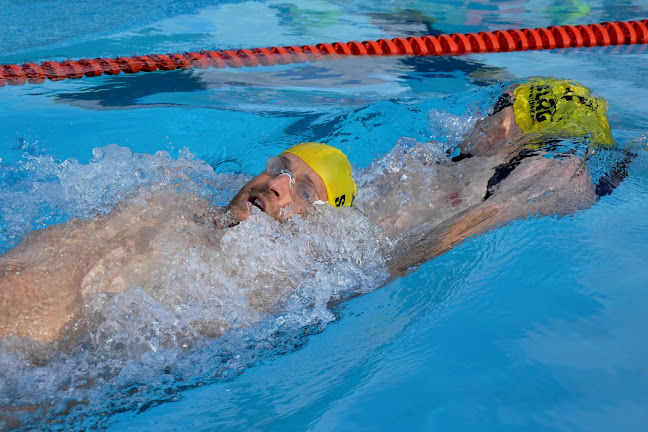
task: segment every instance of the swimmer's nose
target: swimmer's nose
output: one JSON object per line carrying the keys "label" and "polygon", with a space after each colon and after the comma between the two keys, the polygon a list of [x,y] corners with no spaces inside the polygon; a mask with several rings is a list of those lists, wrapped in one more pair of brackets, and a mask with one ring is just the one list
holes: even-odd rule
{"label": "swimmer's nose", "polygon": [[286,197],[291,197],[291,180],[290,176],[286,174],[282,174],[268,181],[268,187],[272,195],[273,195],[280,200]]}

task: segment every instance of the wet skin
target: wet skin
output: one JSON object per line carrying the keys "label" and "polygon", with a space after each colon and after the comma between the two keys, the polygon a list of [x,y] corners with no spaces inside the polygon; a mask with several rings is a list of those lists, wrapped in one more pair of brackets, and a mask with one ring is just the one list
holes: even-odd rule
{"label": "wet skin", "polygon": [[[242,188],[232,200],[228,207],[236,221],[242,221],[248,218],[253,207],[257,208],[275,219],[280,220],[296,214],[304,214],[312,203],[300,199],[294,195],[291,186],[291,178],[287,175],[276,175],[265,171],[255,177]],[[305,182],[314,187],[319,201],[328,202],[328,197],[324,183],[317,173],[300,158],[290,153],[283,153],[279,157],[283,159],[287,169],[295,175],[295,180]]]}
{"label": "wet skin", "polygon": [[[218,245],[215,227],[225,228],[247,219],[251,213],[260,210],[275,219],[282,220],[297,214],[306,214],[313,203],[295,195],[289,175],[263,172],[246,184],[226,208],[230,221],[221,225],[200,222],[217,212],[202,202],[162,196],[146,200],[136,198],[118,205],[110,214],[83,221],[74,221],[34,232],[20,244],[0,257],[0,337],[11,335],[48,342],[60,339],[83,314],[82,306],[88,297],[97,293],[119,294],[140,280],[149,280],[159,256],[168,254],[166,239],[177,238],[177,244],[201,242],[207,245]],[[466,239],[528,215],[569,214],[592,205],[596,200],[593,183],[581,158],[574,155],[560,158],[547,158],[540,152],[537,156],[524,159],[490,198],[484,199],[488,179],[497,165],[507,161],[525,147],[525,138],[514,123],[513,109],[509,107],[478,123],[472,133],[459,147],[473,153],[472,158],[457,162],[447,162],[431,172],[460,171],[468,184],[457,183],[457,190],[440,189],[440,195],[429,202],[412,200],[406,207],[399,199],[390,206],[381,205],[366,215],[397,243],[388,253],[387,267],[394,278],[405,274],[413,267],[441,254]],[[308,183],[315,189],[318,201],[328,202],[324,182],[305,162],[295,155],[285,153],[280,156],[297,181]],[[397,172],[397,177],[386,175],[375,180],[385,184],[385,191],[402,180]],[[422,187],[419,182],[410,181],[407,186],[414,189]],[[470,201],[470,205],[459,206],[459,199]],[[435,175],[433,182],[445,179]]]}
{"label": "wet skin", "polygon": [[[149,278],[148,269],[152,267],[157,255],[166,253],[164,249],[154,246],[157,235],[174,237],[181,224],[192,219],[175,217],[184,214],[206,217],[209,213],[207,203],[184,200],[173,202],[161,197],[148,197],[143,204],[127,201],[119,205],[109,214],[86,220],[76,220],[32,233],[20,244],[0,257],[0,338],[8,334],[48,342],[60,339],[74,321],[82,316],[83,303],[89,296],[99,292],[117,294],[125,290],[131,274],[127,267],[137,268],[137,273]],[[290,176],[273,174],[264,171],[244,186],[230,203],[227,209],[235,224],[248,218],[254,206],[278,221],[307,211],[313,204],[295,196],[292,190]],[[327,192],[322,179],[299,157],[287,153],[280,156],[296,181],[306,182],[314,188],[319,200],[327,202]],[[197,236],[209,242],[209,226],[201,223],[188,223]]]}

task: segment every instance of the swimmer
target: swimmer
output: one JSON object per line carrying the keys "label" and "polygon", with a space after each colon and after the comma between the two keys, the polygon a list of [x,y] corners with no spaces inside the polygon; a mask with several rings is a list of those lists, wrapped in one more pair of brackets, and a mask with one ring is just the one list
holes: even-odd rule
{"label": "swimmer", "polygon": [[[170,253],[166,248],[169,242],[188,245],[199,243],[219,253],[218,231],[234,226],[249,218],[251,212],[258,210],[278,220],[305,213],[314,205],[331,205],[335,207],[350,207],[357,192],[349,161],[341,151],[321,143],[301,143],[268,160],[264,171],[246,184],[224,209],[211,208],[205,201],[162,192],[137,196],[119,205],[106,215],[87,220],[75,220],[32,233],[18,245],[0,257],[0,336],[13,335],[48,342],[60,339],[83,314],[83,304],[95,294],[117,295],[133,285],[143,285],[139,282],[154,279],[158,259]],[[263,313],[269,306],[263,303],[264,298],[251,291],[248,296],[251,307]],[[217,324],[218,334],[229,328],[229,323]]]}
{"label": "swimmer", "polygon": [[483,194],[471,197],[478,201],[459,212],[451,214],[420,233],[408,226],[409,234],[400,239],[393,253],[396,258],[390,261],[391,274],[397,274],[441,254],[467,238],[479,235],[514,220],[536,215],[565,215],[589,208],[602,196],[609,194],[627,175],[627,167],[633,155],[623,151],[618,164],[594,183],[586,164],[587,158],[597,151],[613,148],[614,144],[607,118],[607,103],[576,81],[548,78],[538,78],[512,86],[500,95],[485,118],[477,122],[473,129],[458,146],[459,154],[453,157],[454,168],[460,171],[461,164],[472,164],[479,159],[490,177],[484,182],[482,177],[477,179]]}
{"label": "swimmer", "polygon": [[[408,150],[407,159],[422,168],[426,176],[409,177],[399,169],[388,169],[357,187],[347,157],[339,150],[321,143],[301,143],[267,160],[265,170],[246,184],[224,209],[215,209],[197,198],[169,197],[163,193],[135,197],[119,205],[108,214],[87,220],[75,220],[32,233],[18,245],[0,257],[0,338],[9,335],[47,342],[58,340],[74,329],[74,324],[83,316],[83,303],[94,294],[118,295],[138,280],[151,280],[156,257],[170,253],[158,239],[175,239],[188,247],[197,242],[217,248],[218,233],[240,224],[258,211],[280,221],[296,215],[307,215],[313,206],[330,205],[336,208],[351,207],[363,212],[390,240],[391,250],[385,251],[388,269],[393,278],[401,276],[414,267],[447,251],[456,244],[514,220],[534,215],[569,214],[589,207],[597,201],[597,189],[586,166],[584,156],[574,151],[553,149],[561,138],[577,138],[588,141],[591,148],[612,146],[604,101],[593,96],[580,84],[565,80],[539,79],[518,85],[505,91],[488,114],[458,146],[459,154],[451,157],[429,158],[422,143]],[[261,313],[273,307],[251,294],[248,301]],[[224,322],[215,337],[230,327]]]}

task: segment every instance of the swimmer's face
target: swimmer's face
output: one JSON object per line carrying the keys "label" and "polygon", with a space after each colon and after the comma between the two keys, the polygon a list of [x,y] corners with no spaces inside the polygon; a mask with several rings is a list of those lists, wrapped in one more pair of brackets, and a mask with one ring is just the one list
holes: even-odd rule
{"label": "swimmer's face", "polygon": [[[314,200],[328,202],[328,197],[324,183],[317,173],[311,168],[299,157],[290,153],[285,153],[278,156],[286,169],[294,176],[294,182],[289,174],[279,174],[266,170],[254,178],[243,187],[231,201],[228,208],[234,215],[237,220],[246,220],[254,207],[278,220],[285,219],[295,214],[303,214],[312,205]],[[301,187],[296,187],[297,183],[301,183]],[[306,193],[310,191],[316,195]]]}

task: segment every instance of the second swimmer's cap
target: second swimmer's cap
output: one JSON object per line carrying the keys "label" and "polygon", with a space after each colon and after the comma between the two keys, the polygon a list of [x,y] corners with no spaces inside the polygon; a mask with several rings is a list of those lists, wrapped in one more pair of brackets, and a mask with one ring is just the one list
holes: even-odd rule
{"label": "second swimmer's cap", "polygon": [[322,180],[326,188],[329,203],[335,207],[346,206],[350,207],[357,193],[357,189],[353,179],[351,166],[345,154],[337,148],[321,143],[314,143],[310,142],[297,144],[284,152],[293,154],[299,157],[312,169],[317,173]]}
{"label": "second swimmer's cap", "polygon": [[552,135],[557,136],[589,136],[592,146],[610,146],[614,144],[607,117],[607,106],[605,100],[590,93],[588,89],[581,84],[575,81],[550,78],[536,78],[515,88],[514,114],[517,124],[524,133],[530,132],[545,136]]}

